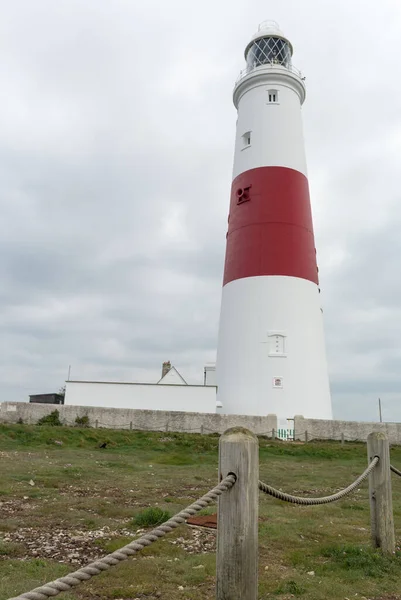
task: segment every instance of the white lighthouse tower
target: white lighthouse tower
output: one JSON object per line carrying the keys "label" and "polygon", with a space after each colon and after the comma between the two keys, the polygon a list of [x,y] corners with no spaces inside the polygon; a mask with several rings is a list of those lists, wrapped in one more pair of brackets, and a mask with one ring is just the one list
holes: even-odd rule
{"label": "white lighthouse tower", "polygon": [[332,414],[315,248],[304,145],[301,110],[305,97],[305,84],[300,72],[292,66],[293,47],[274,21],[263,22],[245,49],[246,68],[236,82],[233,95],[234,104],[238,111],[232,186],[229,215],[216,370],[219,402],[223,413],[257,415],[276,414],[281,422],[298,414],[311,418],[331,419]]}

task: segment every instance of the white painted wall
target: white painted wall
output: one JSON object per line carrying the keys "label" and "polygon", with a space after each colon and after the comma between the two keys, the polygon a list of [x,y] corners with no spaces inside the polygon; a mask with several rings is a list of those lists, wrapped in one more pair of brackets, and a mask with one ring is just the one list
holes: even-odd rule
{"label": "white painted wall", "polygon": [[[263,415],[274,413],[287,426],[286,419],[296,414],[322,419],[332,419],[331,403],[319,292],[315,283],[300,278],[281,276],[266,276],[262,277],[248,277],[230,282],[223,288],[218,351],[217,355],[218,399],[223,405],[219,412],[233,414]],[[278,353],[272,352],[271,335],[284,335],[284,352]],[[282,387],[273,387],[273,379],[282,377]]]}
{"label": "white painted wall", "polygon": [[101,407],[154,410],[216,413],[216,388],[207,386],[148,384],[95,382],[67,381],[66,386],[65,405]]}
{"label": "white painted wall", "polygon": [[[307,176],[307,171],[300,97],[296,87],[288,84],[293,82],[295,75],[288,80],[282,77],[279,69],[264,70],[259,68],[254,70],[265,73],[265,77],[247,76],[248,83],[244,89],[236,95],[239,99],[233,174],[233,179],[247,170],[263,166],[280,166],[294,169]],[[268,103],[268,93],[272,89],[278,90],[278,103]],[[244,148],[242,138],[243,134],[251,131],[251,146]]]}

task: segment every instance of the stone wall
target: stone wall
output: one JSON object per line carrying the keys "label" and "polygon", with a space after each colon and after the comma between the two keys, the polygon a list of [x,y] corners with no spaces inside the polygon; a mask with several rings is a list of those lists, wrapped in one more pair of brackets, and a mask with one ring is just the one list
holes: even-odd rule
{"label": "stone wall", "polygon": [[397,445],[401,445],[401,423],[358,422],[354,421],[307,419],[301,416],[295,416],[294,422],[295,434],[295,439],[304,441],[306,436],[309,441],[313,439],[318,439],[341,440],[343,435],[344,441],[366,441],[368,434],[373,431],[382,431],[387,434],[391,444]]}
{"label": "stone wall", "polygon": [[61,405],[2,402],[0,406],[0,423],[17,423],[21,418],[24,424],[36,424],[39,419],[57,409],[60,414],[60,420],[67,425],[74,425],[76,417],[88,416],[90,426],[107,428],[183,432],[223,433],[228,428],[240,425],[249,429],[257,434],[265,434],[270,436],[273,429],[277,431],[277,419],[275,415],[259,416],[224,415],[224,414],[157,411],[132,409],[122,409]]}
{"label": "stone wall", "polygon": [[[228,428],[240,425],[260,435],[264,434],[270,437],[273,429],[277,432],[277,419],[276,415],[258,416],[228,415],[215,413],[198,413],[151,410],[127,409],[27,403],[16,403],[2,402],[0,406],[0,423],[17,423],[20,419],[27,424],[36,424],[39,419],[56,409],[60,412],[60,420],[67,425],[75,425],[75,418],[88,415],[90,427],[125,429],[183,432],[223,433]],[[384,431],[388,436],[391,444],[401,445],[401,423],[356,422],[350,421],[307,419],[299,415],[294,417],[295,440],[310,441],[314,439],[341,440],[343,435],[345,441],[366,441],[368,434],[373,431]]]}

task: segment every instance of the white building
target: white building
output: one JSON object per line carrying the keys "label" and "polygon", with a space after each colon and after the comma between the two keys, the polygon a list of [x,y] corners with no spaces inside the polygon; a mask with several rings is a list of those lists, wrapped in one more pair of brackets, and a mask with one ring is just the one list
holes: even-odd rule
{"label": "white building", "polygon": [[103,381],[66,381],[65,405],[119,408],[124,409],[130,409],[176,411],[210,413],[216,413],[216,386],[210,382],[214,374],[214,365],[206,365],[205,370],[204,385],[188,385],[177,369],[167,361],[163,366],[161,379],[156,383],[107,382]]}

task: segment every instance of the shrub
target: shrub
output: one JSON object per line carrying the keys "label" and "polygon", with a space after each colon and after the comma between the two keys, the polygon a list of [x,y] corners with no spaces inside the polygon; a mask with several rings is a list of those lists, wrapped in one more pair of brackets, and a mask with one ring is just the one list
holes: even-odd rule
{"label": "shrub", "polygon": [[23,544],[21,544],[10,542],[5,542],[1,540],[0,541],[0,557],[16,557],[22,553],[24,552],[24,548]]}
{"label": "shrub", "polygon": [[17,424],[23,424],[24,423],[22,417],[21,417],[17,420]]}
{"label": "shrub", "polygon": [[134,517],[132,521],[132,525],[136,527],[146,527],[157,526],[163,523],[169,519],[172,515],[167,511],[165,511],[158,507],[150,507],[140,512]]}
{"label": "shrub", "polygon": [[62,426],[60,419],[59,411],[56,409],[54,411],[38,420],[37,424],[40,425],[58,426]]}
{"label": "shrub", "polygon": [[75,425],[78,427],[89,427],[90,425],[89,419],[88,415],[85,415],[81,417],[77,416],[75,420]]}

